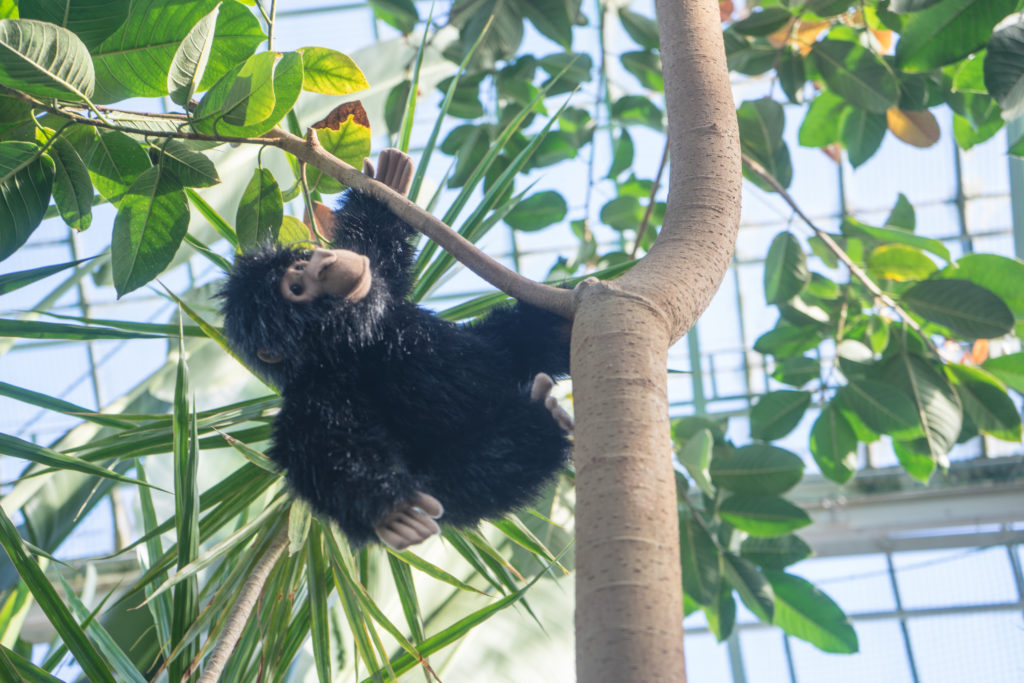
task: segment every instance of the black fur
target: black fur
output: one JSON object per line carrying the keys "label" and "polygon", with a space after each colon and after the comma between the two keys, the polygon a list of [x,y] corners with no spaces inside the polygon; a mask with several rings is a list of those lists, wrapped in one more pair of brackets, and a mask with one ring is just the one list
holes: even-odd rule
{"label": "black fur", "polygon": [[[545,407],[529,400],[529,384],[539,371],[556,376],[568,374],[568,324],[557,316],[521,303],[494,311],[480,321],[458,326],[408,302],[413,229],[368,195],[349,190],[336,213],[336,246],[368,255],[373,281],[368,297],[355,303],[327,296],[307,304],[291,304],[278,294],[281,273],[304,253],[280,248],[266,248],[238,257],[233,272],[222,289],[225,334],[240,356],[281,388],[285,400],[276,421],[270,456],[283,468],[294,491],[309,502],[314,510],[335,520],[355,545],[374,540],[373,524],[418,490],[431,494],[445,506],[442,522],[467,527],[528,503],[565,463],[569,441]],[[256,358],[260,348],[283,356],[284,362],[270,365]]]}

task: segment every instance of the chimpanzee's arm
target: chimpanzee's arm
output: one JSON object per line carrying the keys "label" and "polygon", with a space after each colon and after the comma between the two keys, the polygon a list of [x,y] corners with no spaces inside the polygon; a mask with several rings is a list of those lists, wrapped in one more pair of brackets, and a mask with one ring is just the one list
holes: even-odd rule
{"label": "chimpanzee's arm", "polygon": [[308,502],[315,511],[336,521],[349,539],[358,546],[378,539],[374,526],[419,491],[417,478],[410,474],[403,458],[403,449],[373,416],[345,399],[326,400],[321,396],[305,395],[297,397],[288,396],[275,424],[274,445],[269,454],[286,472],[287,480],[297,494]]}
{"label": "chimpanzee's arm", "polygon": [[523,381],[531,380],[536,373],[541,372],[556,376],[569,374],[569,345],[571,333],[571,322],[559,316],[523,302],[517,302],[513,305],[496,308],[481,320],[468,324],[469,328],[484,338],[488,345],[504,356],[502,360],[510,366],[517,377],[524,377]]}
{"label": "chimpanzee's arm", "polygon": [[[358,252],[369,257],[373,271],[378,276],[386,279],[393,293],[400,297],[404,296],[409,286],[409,273],[415,249],[410,240],[417,232],[393,213],[384,203],[367,194],[351,189],[344,194],[334,215],[332,246]],[[364,172],[402,194],[407,192],[412,178],[413,162],[409,156],[395,149],[386,149],[380,154],[375,175],[371,164],[367,163]]]}

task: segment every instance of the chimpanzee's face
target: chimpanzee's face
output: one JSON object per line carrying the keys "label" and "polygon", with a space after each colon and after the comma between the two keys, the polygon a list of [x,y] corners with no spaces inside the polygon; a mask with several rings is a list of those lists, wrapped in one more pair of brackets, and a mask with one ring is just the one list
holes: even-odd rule
{"label": "chimpanzee's face", "polygon": [[324,295],[329,295],[353,301],[363,300],[369,292],[372,279],[367,256],[343,249],[325,249],[319,248],[314,250],[308,259],[300,259],[291,264],[281,277],[279,289],[281,296],[286,300],[293,303],[308,303]]}

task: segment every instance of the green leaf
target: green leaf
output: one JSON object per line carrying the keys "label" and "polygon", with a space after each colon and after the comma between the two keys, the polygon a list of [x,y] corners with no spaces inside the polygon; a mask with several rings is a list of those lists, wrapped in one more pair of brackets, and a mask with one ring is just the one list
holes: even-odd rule
{"label": "green leaf", "polygon": [[947,377],[951,382],[963,406],[964,411],[981,433],[1006,441],[1020,442],[1022,437],[1021,417],[1016,406],[1003,385],[998,379],[984,369],[952,363],[944,365]]}
{"label": "green leaf", "polygon": [[1024,263],[1013,258],[996,254],[985,254],[975,253],[966,255],[941,272],[940,277],[967,280],[983,287],[998,295],[1014,314],[1017,319],[1024,319]]}
{"label": "green leaf", "polygon": [[897,200],[885,223],[884,227],[904,230],[909,232],[913,232],[915,228],[915,212],[913,207],[905,195],[901,191],[898,195]]}
{"label": "green leaf", "polygon": [[278,123],[293,106],[301,90],[303,76],[301,55],[293,52],[283,53],[262,52],[252,57],[223,76],[200,101],[193,120],[194,128],[200,133],[244,137],[261,135]]}
{"label": "green leaf", "polygon": [[179,182],[155,166],[143,173],[131,186],[121,202],[111,238],[111,250],[114,284],[119,297],[150,282],[170,263],[187,231],[189,219],[188,202]]}
{"label": "green leaf", "polygon": [[811,56],[819,72],[832,91],[839,95],[848,103],[874,113],[882,113],[899,101],[899,83],[889,66],[877,55],[855,43],[838,40],[827,39],[815,44],[811,51]]}
{"label": "green leaf", "polygon": [[821,363],[816,359],[803,356],[783,358],[777,365],[771,376],[778,381],[799,388],[821,376]]}
{"label": "green leaf", "polygon": [[921,11],[941,0],[893,0],[889,9],[893,12],[898,14]]}
{"label": "green leaf", "polygon": [[733,597],[733,590],[727,582],[723,582],[718,598],[712,605],[702,606],[710,629],[720,644],[732,634],[735,625],[736,611],[736,603]]}
{"label": "green leaf", "polygon": [[841,653],[847,654],[857,652],[859,647],[857,636],[847,617],[835,602],[824,593],[804,579],[778,571],[768,571],[764,572],[773,589],[775,598],[775,610],[773,623],[792,636],[805,640],[824,652]]}
{"label": "green leaf", "polygon": [[0,80],[6,86],[40,97],[87,101],[93,94],[95,79],[93,65],[86,45],[71,31],[53,24],[27,19],[0,19]]}
{"label": "green leaf", "polygon": [[987,359],[981,366],[1018,393],[1024,395],[1024,352],[1019,352],[1002,356]]}
{"label": "green leaf", "polygon": [[259,168],[255,171],[240,200],[235,223],[241,250],[246,251],[264,244],[270,244],[276,240],[282,222],[283,212],[283,199],[278,185],[271,171],[264,168]]}
{"label": "green leaf", "polygon": [[985,45],[992,33],[992,27],[1014,10],[1018,0],[946,0],[926,10],[912,15],[906,20],[895,52],[897,63],[905,72],[923,72],[957,61]]}
{"label": "green leaf", "polygon": [[639,81],[643,87],[660,92],[664,90],[664,82],[662,74],[662,67],[660,58],[655,53],[648,51],[624,52],[620,57],[623,67]]}
{"label": "green leaf", "polygon": [[804,464],[800,457],[787,450],[764,444],[752,444],[738,449],[728,457],[716,457],[711,461],[710,472],[713,483],[717,486],[736,493],[755,495],[778,495],[790,489],[798,483],[803,476]]}
{"label": "green leaf", "polygon": [[113,102],[132,97],[159,97],[168,93],[168,76],[178,48],[198,22],[220,4],[212,46],[200,90],[208,87],[232,68],[245,60],[265,37],[257,20],[250,10],[240,3],[215,0],[201,0],[187,3],[169,2],[165,0],[133,0],[128,19],[92,53],[96,72],[96,102]]}
{"label": "green leaf", "polygon": [[60,26],[72,32],[90,49],[97,47],[123,23],[129,14],[130,0],[35,0],[31,2],[21,2],[19,8],[21,19],[35,19]]}
{"label": "green leaf", "polygon": [[48,205],[55,172],[54,161],[47,155],[38,156],[39,149],[35,144],[27,142],[8,141],[0,143],[0,260],[7,258],[23,245],[42,220]]}
{"label": "green leaf", "polygon": [[888,434],[900,438],[913,438],[920,434],[920,423],[915,405],[909,395],[893,390],[891,385],[878,381],[866,379],[851,380],[845,387],[840,388],[836,395],[837,407],[846,412],[853,412],[869,428],[879,434]]}
{"label": "green leaf", "polygon": [[777,304],[785,302],[797,295],[810,280],[810,273],[807,267],[806,257],[796,237],[788,231],[780,232],[773,240],[766,257],[764,275],[764,287],[767,304]]}
{"label": "green leaf", "polygon": [[840,123],[844,110],[849,107],[842,98],[828,89],[817,94],[808,108],[800,127],[798,135],[798,141],[801,146],[819,148],[840,141]]}
{"label": "green leaf", "polygon": [[564,198],[556,191],[544,191],[536,193],[517,204],[504,218],[505,222],[514,229],[524,231],[535,231],[561,221],[565,218],[568,208]]}
{"label": "green leaf", "polygon": [[[737,111],[742,150],[757,161],[784,187],[788,186],[792,178],[792,168],[787,146],[782,137],[785,123],[782,105],[769,98],[763,98],[756,100],[743,102]],[[756,175],[752,177],[756,183],[764,184]]]}
{"label": "green leaf", "polygon": [[756,439],[769,441],[783,437],[795,428],[802,418],[810,402],[810,392],[789,390],[781,390],[764,394],[753,407],[750,412],[751,428],[751,436]]}
{"label": "green leaf", "polygon": [[203,78],[212,48],[217,20],[222,5],[218,4],[195,24],[177,48],[168,71],[167,83],[170,99],[177,104],[184,105],[192,98]]}
{"label": "green leaf", "polygon": [[781,569],[812,556],[813,552],[809,545],[797,536],[790,533],[790,535],[774,538],[746,537],[740,545],[740,553],[744,558],[765,569]]}
{"label": "green leaf", "polygon": [[869,274],[875,280],[886,279],[898,282],[925,280],[938,269],[934,262],[916,248],[900,244],[884,244],[873,249],[868,258]]}
{"label": "green leaf", "polygon": [[580,2],[552,2],[548,0],[518,0],[517,5],[521,12],[537,29],[540,33],[554,41],[567,50],[571,48],[572,42],[572,24],[578,14]]}
{"label": "green leaf", "polygon": [[930,451],[930,447],[925,439],[921,439],[911,442],[893,441],[893,448],[900,464],[909,475],[920,482],[926,484],[935,470],[937,463]]}
{"label": "green leaf", "polygon": [[109,339],[144,339],[161,338],[162,335],[148,334],[144,332],[129,332],[103,327],[70,325],[23,320],[0,319],[0,336],[35,339],[84,340]]}
{"label": "green leaf", "polygon": [[951,258],[949,251],[940,241],[906,232],[905,230],[873,227],[851,218],[845,218],[842,224],[841,228],[844,235],[853,236],[866,236],[883,243],[902,244],[935,254],[949,262]]}
{"label": "green leaf", "polygon": [[303,75],[303,90],[331,95],[344,95],[366,89],[369,85],[363,73],[350,57],[338,51],[320,47],[309,47],[298,50],[302,57]]}
{"label": "green leaf", "polygon": [[738,529],[759,537],[771,537],[782,536],[810,524],[811,520],[804,510],[784,499],[776,497],[765,497],[741,495],[732,495],[722,502],[719,509],[720,516]]}
{"label": "green leaf", "polygon": [[637,198],[630,195],[615,197],[602,207],[600,214],[601,222],[618,231],[638,230],[643,220],[644,209]]}
{"label": "green leaf", "polygon": [[91,260],[89,258],[75,261],[36,268],[28,270],[0,275],[0,295],[8,293],[29,285],[66,269]]}
{"label": "green leaf", "polygon": [[140,484],[137,480],[99,466],[85,460],[71,456],[28,442],[7,434],[0,434],[0,454],[30,461],[48,467],[61,470],[70,470],[85,474],[130,484]]}
{"label": "green leaf", "polygon": [[62,137],[55,140],[48,153],[55,164],[53,187],[53,196],[60,216],[69,227],[78,230],[85,230],[90,226],[92,217],[93,186],[86,166],[73,145]]}
{"label": "green leaf", "polygon": [[699,520],[694,518],[688,507],[682,505],[679,516],[680,538],[680,557],[684,592],[699,604],[708,605],[718,597],[721,581],[721,569],[719,552],[713,540]]}
{"label": "green leaf", "polygon": [[196,151],[180,141],[174,140],[169,140],[161,145],[160,150],[159,163],[165,171],[173,175],[183,187],[207,187],[215,185],[221,182],[215,166],[211,160],[203,153]]}
{"label": "green leaf", "polygon": [[624,7],[619,10],[619,17],[628,35],[637,43],[646,49],[657,50],[660,46],[657,23],[652,19]]}
{"label": "green leaf", "polygon": [[28,586],[39,605],[63,642],[71,652],[87,678],[96,683],[115,683],[108,667],[52,586],[34,559],[30,557],[15,527],[5,512],[0,508],[0,542],[18,573]]}
{"label": "green leaf", "polygon": [[822,340],[821,332],[819,326],[797,326],[781,319],[775,328],[764,334],[755,341],[754,349],[760,353],[780,358],[802,353],[817,346]]}
{"label": "green leaf", "polygon": [[789,101],[795,104],[804,104],[803,87],[807,79],[807,72],[804,58],[797,52],[788,49],[782,51],[777,72],[780,84]]}
{"label": "green leaf", "polygon": [[96,135],[91,129],[81,134],[86,138],[83,159],[89,171],[94,185],[99,194],[116,206],[120,205],[128,189],[151,165],[148,155],[140,144],[126,134],[116,131],[103,131]]}
{"label": "green leaf", "polygon": [[620,98],[613,103],[611,110],[611,114],[614,120],[624,126],[633,125],[642,125],[659,132],[664,129],[664,113],[649,98],[637,95],[627,95]]}
{"label": "green leaf", "polygon": [[[714,497],[714,491],[709,479],[709,466],[711,462],[714,439],[710,430],[703,428],[682,442],[678,449],[678,459],[701,490],[709,497]],[[677,440],[682,440],[678,430],[672,430]]]}
{"label": "green leaf", "polygon": [[731,552],[727,552],[722,555],[722,566],[723,574],[729,585],[736,590],[744,604],[764,623],[772,623],[774,607],[774,598],[772,589],[764,577],[751,562]]}
{"label": "green leaf", "polygon": [[966,338],[995,338],[1009,333],[1014,327],[1014,316],[1005,303],[988,289],[967,280],[952,279],[922,281],[903,293],[899,301],[916,314],[947,327],[954,333]]}
{"label": "green leaf", "polygon": [[857,107],[848,107],[843,112],[840,123],[840,140],[847,151],[850,163],[855,169],[871,158],[881,145],[887,129],[887,120],[885,114],[869,112]]}
{"label": "green leaf", "polygon": [[369,0],[369,3],[377,17],[386,23],[394,27],[404,34],[410,33],[415,27],[419,20],[419,16],[413,0]]}
{"label": "green leaf", "polygon": [[793,17],[787,9],[780,7],[769,7],[753,11],[748,17],[732,24],[732,29],[741,35],[760,36],[766,36],[784,27]]}
{"label": "green leaf", "polygon": [[837,483],[844,483],[850,480],[856,471],[857,446],[858,440],[852,427],[842,414],[834,402],[830,402],[824,408],[812,427],[809,444],[811,452],[823,476]]}
{"label": "green leaf", "polygon": [[930,363],[923,358],[903,348],[880,366],[878,374],[880,380],[897,388],[904,394],[910,396],[918,413],[919,420],[924,429],[924,451],[934,459],[944,458],[955,443],[962,426],[962,408],[956,393],[946,380],[934,370]]}
{"label": "green leaf", "polygon": [[612,162],[606,177],[612,179],[616,178],[620,174],[632,166],[634,155],[634,145],[631,137],[626,129],[622,129],[615,141],[614,146]]}

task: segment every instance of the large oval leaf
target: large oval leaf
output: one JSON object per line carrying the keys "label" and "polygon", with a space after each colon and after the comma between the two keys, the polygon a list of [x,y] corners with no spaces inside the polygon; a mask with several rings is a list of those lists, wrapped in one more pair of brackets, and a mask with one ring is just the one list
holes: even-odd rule
{"label": "large oval leaf", "polygon": [[949,328],[953,333],[969,339],[999,337],[1012,331],[1014,324],[1014,316],[1002,299],[986,288],[966,280],[954,279],[922,281],[902,294],[899,301],[916,314]]}
{"label": "large oval leaf", "polygon": [[117,207],[128,189],[142,173],[152,167],[147,153],[136,140],[118,131],[102,131],[97,134],[90,128],[80,127],[73,136],[73,141],[80,150],[84,149],[82,156],[97,191]]}
{"label": "large oval leaf", "polygon": [[764,274],[764,287],[767,304],[779,304],[787,301],[800,292],[810,279],[810,273],[807,267],[806,257],[796,237],[788,231],[780,232],[773,240],[766,258]]}
{"label": "large oval leaf", "polygon": [[203,98],[196,109],[193,125],[197,131],[217,135],[244,137],[257,136],[267,131],[279,122],[293,106],[301,90],[303,74],[300,54],[292,52],[282,54],[265,52],[255,55],[220,79]]}
{"label": "large oval leaf", "polygon": [[908,395],[893,390],[892,386],[878,381],[858,379],[841,388],[836,394],[837,406],[846,411],[852,411],[863,421],[865,425],[878,434],[886,434],[901,438],[913,438],[920,435],[920,424],[915,405]]}
{"label": "large oval leaf", "polygon": [[809,405],[811,396],[807,391],[781,390],[764,394],[750,411],[751,429],[751,437],[767,441],[781,438],[793,430],[800,421]]}
{"label": "large oval leaf", "polygon": [[84,230],[90,226],[92,217],[92,203],[94,192],[88,170],[74,146],[64,138],[58,138],[50,149],[50,154],[55,164],[53,195],[59,214],[68,226],[77,230]]}
{"label": "large oval leaf", "polygon": [[886,384],[892,384],[902,393],[911,397],[924,431],[922,450],[934,459],[943,459],[955,443],[962,427],[962,407],[956,394],[945,378],[938,374],[927,360],[903,348],[880,366],[877,378]]}
{"label": "large oval leaf", "polygon": [[811,520],[804,510],[782,498],[739,495],[733,495],[723,501],[719,509],[720,516],[738,529],[759,537],[772,537],[784,535],[810,524]]}
{"label": "large oval leaf", "polygon": [[976,253],[966,255],[956,261],[956,263],[942,271],[941,276],[947,278],[968,280],[989,290],[998,295],[1008,306],[1018,319],[1024,319],[1024,263],[1013,258],[996,254],[987,254]]}
{"label": "large oval leaf", "polygon": [[[168,2],[164,0],[133,0],[129,17],[118,30],[93,51],[93,60],[96,70],[96,101],[113,102],[134,96],[157,97],[168,93],[167,79],[170,67],[179,46],[194,26],[218,4],[219,0],[200,0],[196,2]],[[265,37],[256,18],[248,8],[237,2],[224,2],[221,7],[216,26],[214,42],[201,88],[208,87],[230,69],[246,59]]]}
{"label": "large oval leaf", "polygon": [[301,54],[303,69],[303,90],[331,95],[343,95],[363,90],[369,87],[364,74],[350,57],[338,51],[320,47],[310,47],[297,50]]}
{"label": "large oval leaf", "polygon": [[244,251],[260,245],[273,243],[276,239],[281,226],[283,214],[283,198],[277,182],[269,169],[257,168],[241,197],[236,216],[236,231],[238,236],[240,249]]}
{"label": "large oval leaf", "polygon": [[[762,98],[757,100],[743,102],[737,111],[737,115],[742,149],[764,167],[772,177],[784,187],[788,187],[792,179],[792,165],[787,146],[782,136],[784,128],[784,112],[781,104],[769,98]],[[764,189],[771,190],[756,174],[749,174],[749,178]]]}
{"label": "large oval leaf", "polygon": [[988,359],[983,363],[983,368],[994,375],[1009,387],[1024,395],[1024,351]]}
{"label": "large oval leaf", "polygon": [[945,0],[926,10],[911,16],[905,23],[896,50],[897,62],[905,72],[923,72],[955,61],[973,52],[984,45],[991,35],[993,25],[1015,10],[1017,0]]}
{"label": "large oval leaf", "polygon": [[890,107],[897,104],[899,97],[899,83],[889,66],[877,55],[855,43],[839,40],[827,39],[814,45],[810,55],[829,88],[847,102],[870,112],[882,114]]}
{"label": "large oval leaf", "polygon": [[916,248],[901,244],[884,244],[875,248],[868,257],[869,273],[874,279],[889,279],[897,282],[912,281],[921,281],[926,279],[938,269],[934,262]]}
{"label": "large oval leaf", "polygon": [[712,460],[710,467],[710,474],[715,485],[737,493],[756,495],[775,495],[783,493],[797,484],[803,476],[804,463],[798,456],[787,450],[764,444],[754,444],[740,448],[728,457],[717,457]]}
{"label": "large oval leaf", "polygon": [[792,534],[786,536],[771,538],[746,537],[741,544],[740,551],[742,556],[746,559],[763,568],[770,569],[781,569],[811,556],[813,552],[809,545],[797,536]]}
{"label": "large oval leaf", "polygon": [[805,640],[824,652],[843,653],[847,654],[857,652],[859,646],[857,635],[842,609],[824,593],[804,579],[781,572],[768,570],[764,573],[774,592],[775,598],[775,610],[773,623],[792,636]]}
{"label": "large oval leaf", "polygon": [[52,159],[45,155],[39,156],[39,148],[33,143],[13,141],[0,142],[0,260],[5,259],[23,245],[42,220],[49,202],[54,176],[55,167]]}
{"label": "large oval leaf", "polygon": [[946,373],[962,403],[964,410],[981,433],[1010,442],[1020,442],[1022,437],[1021,417],[1016,406],[999,380],[984,369],[951,363],[945,366]]}
{"label": "large oval leaf", "polygon": [[568,209],[564,198],[556,191],[543,191],[530,196],[515,206],[504,218],[505,222],[511,227],[517,230],[530,231],[542,229],[560,221],[564,219]]}
{"label": "large oval leaf", "polygon": [[188,202],[181,185],[173,177],[158,167],[151,168],[139,176],[122,199],[114,225],[111,241],[112,265],[114,284],[119,297],[151,281],[170,263],[187,231],[189,219]]}
{"label": "large oval leaf", "polygon": [[725,552],[723,556],[723,573],[728,583],[736,590],[744,604],[764,623],[772,623],[774,607],[774,598],[772,589],[764,577],[751,562],[731,552]]}
{"label": "large oval leaf", "polygon": [[214,9],[195,24],[176,50],[168,72],[167,85],[171,100],[177,104],[183,105],[191,99],[203,77],[212,47],[217,19],[221,5],[217,5]]}
{"label": "large oval leaf", "polygon": [[1001,28],[993,34],[988,44],[984,62],[984,79],[987,90],[998,102],[1002,110],[1002,117],[1008,121],[1018,118],[1024,111],[1024,18],[1018,15],[1014,22]]}
{"label": "large oval leaf", "polygon": [[0,24],[0,81],[6,86],[45,98],[58,98],[84,101],[93,95],[95,80],[93,64],[85,44],[71,31],[49,23],[26,19],[1,19]]}
{"label": "large oval leaf", "polygon": [[169,172],[185,187],[206,187],[218,184],[220,179],[215,166],[211,160],[205,155],[176,140],[169,140],[160,145],[159,163]]}
{"label": "large oval leaf", "polygon": [[717,598],[721,581],[719,551],[703,525],[697,520],[686,506],[682,506],[679,517],[680,535],[680,557],[684,590],[687,595],[702,605],[707,605]]}
{"label": "large oval leaf", "polygon": [[846,149],[851,166],[857,168],[871,158],[880,146],[884,138],[887,128],[885,115],[875,112],[870,112],[857,107],[848,107],[843,111],[840,122],[840,140]]}
{"label": "large oval leaf", "polygon": [[20,17],[24,19],[35,19],[55,24],[71,31],[89,48],[97,47],[123,23],[129,14],[130,0],[35,0],[31,2],[20,2],[19,7]]}
{"label": "large oval leaf", "polygon": [[[360,100],[342,103],[329,113],[327,117],[312,126],[322,147],[334,156],[357,168],[361,167],[363,161],[371,152],[371,135],[368,116]],[[311,191],[315,189],[321,193],[330,194],[339,192],[344,188],[337,180],[322,173],[314,167],[307,166],[306,170],[308,187]]]}
{"label": "large oval leaf", "polygon": [[856,471],[856,449],[858,440],[852,427],[834,403],[830,402],[824,408],[812,428],[810,439],[810,450],[823,475],[829,479],[841,484],[849,480]]}

